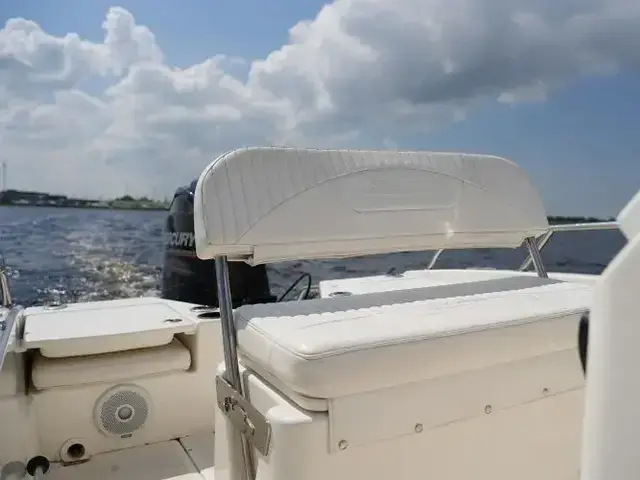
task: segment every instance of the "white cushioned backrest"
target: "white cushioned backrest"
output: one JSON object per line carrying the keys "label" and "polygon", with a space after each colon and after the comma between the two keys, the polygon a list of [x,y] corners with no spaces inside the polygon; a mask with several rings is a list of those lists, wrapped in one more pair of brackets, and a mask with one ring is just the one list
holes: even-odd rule
{"label": "white cushioned backrest", "polygon": [[525,173],[510,161],[493,156],[446,153],[334,150],[303,150],[288,148],[251,148],[233,151],[218,158],[201,174],[196,187],[194,205],[196,251],[200,258],[207,259],[222,255],[256,264],[306,258],[333,258],[400,251],[477,247],[518,247],[527,236],[537,236],[549,228],[540,198]]}

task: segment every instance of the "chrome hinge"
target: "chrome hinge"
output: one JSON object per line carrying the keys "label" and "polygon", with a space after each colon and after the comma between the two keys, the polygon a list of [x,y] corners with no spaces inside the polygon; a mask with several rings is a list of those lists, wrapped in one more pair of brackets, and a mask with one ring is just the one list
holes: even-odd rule
{"label": "chrome hinge", "polygon": [[246,437],[251,444],[264,456],[268,455],[269,451],[271,435],[271,425],[261,413],[245,398],[230,385],[225,379],[220,376],[216,376],[216,384],[217,402],[219,407],[225,416],[230,420],[234,427]]}

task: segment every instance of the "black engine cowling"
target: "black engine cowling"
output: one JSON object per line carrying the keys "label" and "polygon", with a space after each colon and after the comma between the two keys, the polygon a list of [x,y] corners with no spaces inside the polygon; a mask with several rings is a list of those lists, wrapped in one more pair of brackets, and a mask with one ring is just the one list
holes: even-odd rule
{"label": "black engine cowling", "polygon": [[[217,307],[218,303],[215,264],[215,260],[202,260],[197,257],[195,251],[193,208],[193,197],[197,181],[193,181],[189,186],[180,188],[175,192],[166,223],[166,239],[164,261],[162,276],[161,294],[163,298]],[[262,265],[252,267],[242,262],[229,262],[229,274],[234,306],[251,303],[265,303],[275,301],[275,297],[271,295],[266,267]]]}

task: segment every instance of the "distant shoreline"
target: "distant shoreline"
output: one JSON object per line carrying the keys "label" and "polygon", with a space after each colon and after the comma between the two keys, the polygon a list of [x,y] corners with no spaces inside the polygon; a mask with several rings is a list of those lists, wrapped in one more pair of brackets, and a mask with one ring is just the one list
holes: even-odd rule
{"label": "distant shoreline", "polygon": [[117,210],[168,210],[170,203],[168,199],[161,201],[155,200],[145,197],[136,198],[129,195],[125,195],[121,197],[108,200],[101,200],[81,198],[75,198],[64,195],[54,194],[43,192],[25,191],[12,189],[0,191],[0,206],[26,206],[35,207],[68,208],[108,209]]}
{"label": "distant shoreline", "polygon": [[[168,211],[168,206],[141,206],[121,205],[103,206],[81,205],[32,205],[3,203],[0,207],[20,207],[43,208],[57,208],[80,209],[90,210],[135,211]],[[576,216],[556,216],[552,215],[547,217],[549,224],[556,224],[591,223],[615,221],[615,218],[604,218]]]}
{"label": "distant shoreline", "polygon": [[49,208],[72,209],[95,210],[107,210],[120,211],[124,210],[139,211],[168,211],[169,208],[164,206],[138,206],[112,205],[103,206],[81,205],[58,205],[54,204],[50,205],[24,204],[1,203],[0,207],[33,208]]}
{"label": "distant shoreline", "polygon": [[616,221],[616,218],[601,218],[593,217],[571,216],[547,216],[548,222],[553,225],[556,224],[567,224],[588,223],[592,223],[607,222]]}

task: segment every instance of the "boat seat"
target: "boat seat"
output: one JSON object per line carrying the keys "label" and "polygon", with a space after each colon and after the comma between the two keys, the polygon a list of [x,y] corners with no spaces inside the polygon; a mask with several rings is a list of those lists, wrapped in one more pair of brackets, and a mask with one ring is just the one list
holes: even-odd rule
{"label": "boat seat", "polygon": [[32,369],[32,383],[36,389],[41,390],[57,387],[64,387],[91,384],[101,382],[114,383],[150,375],[172,372],[187,371],[191,365],[191,353],[178,339],[174,339],[167,345],[120,352],[115,352],[92,355],[61,358],[48,358],[37,352],[34,358]]}
{"label": "boat seat", "polygon": [[590,285],[527,277],[506,279],[332,298],[287,303],[243,306],[235,310],[239,352],[245,365],[271,381],[276,379],[284,390],[306,397],[329,399],[376,390],[550,353],[576,347],[576,328],[580,315],[590,307],[592,289]]}

